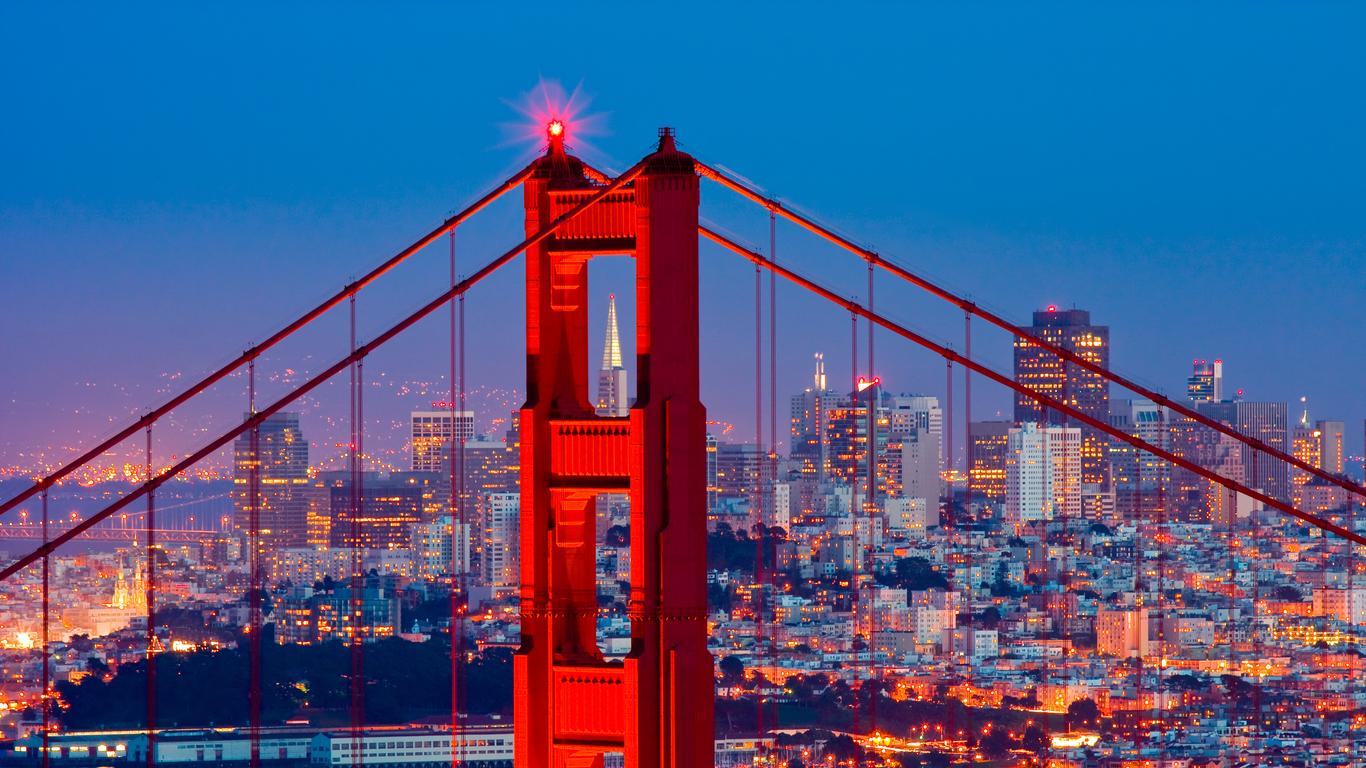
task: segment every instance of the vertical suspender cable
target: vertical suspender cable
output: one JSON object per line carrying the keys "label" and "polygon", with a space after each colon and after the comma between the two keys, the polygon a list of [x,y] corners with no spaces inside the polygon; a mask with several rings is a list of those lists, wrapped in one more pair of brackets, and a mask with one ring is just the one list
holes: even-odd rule
{"label": "vertical suspender cable", "polygon": [[[755,455],[756,463],[751,496],[755,557],[751,593],[751,603],[755,624],[755,661],[763,660],[765,649],[764,607],[764,566],[766,526],[764,488],[767,478],[767,456],[764,449],[763,430],[764,415],[763,404],[763,303],[762,298],[763,276],[761,267],[756,263],[754,270],[754,309],[755,315],[754,358],[754,379]],[[756,691],[755,701],[758,736],[762,738],[764,727],[762,696]]]}
{"label": "vertical suspender cable", "polygon": [[[754,436],[757,462],[752,499],[752,511],[755,524],[764,525],[764,490],[765,472],[764,461],[765,455],[763,435],[763,354],[762,341],[763,323],[762,280],[763,276],[761,267],[756,264],[754,269],[755,329],[755,376],[754,380],[755,426]],[[757,583],[762,573],[761,552],[756,543],[756,558],[755,575]]]}
{"label": "vertical suspender cable", "polygon": [[[1247,627],[1252,639],[1254,672],[1256,672],[1255,665],[1263,664],[1264,654],[1261,629],[1258,625],[1258,607],[1261,591],[1261,581],[1257,572],[1253,570],[1251,574],[1253,589],[1250,608],[1250,621],[1240,623]],[[1262,687],[1260,676],[1258,683],[1254,685],[1253,695],[1257,729],[1265,728],[1262,707]],[[1259,462],[1260,451],[1250,451],[1252,458],[1254,488],[1259,487],[1255,484],[1260,477]],[[1232,673],[1241,676],[1241,669]],[[1264,545],[1258,543],[1258,548]]]}
{"label": "vertical suspender cable", "polygon": [[[349,507],[350,516],[349,531],[351,554],[351,574],[348,606],[349,620],[348,647],[350,658],[350,721],[351,765],[360,765],[363,761],[363,739],[360,708],[361,702],[360,659],[362,592],[364,585],[359,522],[361,511],[359,447],[359,373],[357,364],[354,360],[349,366],[350,400],[350,435],[348,456],[350,480]],[[349,298],[349,351],[354,354],[357,347],[356,322],[356,298],[354,294]]]}
{"label": "vertical suspender cable", "polygon": [[[871,577],[874,572],[873,552],[878,540],[875,530],[878,521],[876,493],[878,450],[876,423],[877,399],[879,393],[877,385],[871,385],[868,391],[867,429],[865,511],[869,526],[868,543],[865,554],[867,572]],[[869,655],[872,675],[877,673],[877,652],[876,637],[877,625],[880,620],[877,608],[878,602],[878,590],[875,580],[870,580],[870,588],[872,612],[868,635]],[[868,354],[867,377],[869,381],[877,381],[874,352],[875,323],[869,322],[867,326],[867,338]],[[867,268],[868,311],[874,311],[874,266],[869,260]],[[877,690],[875,686],[869,698],[871,729],[877,731]]]}
{"label": "vertical suspender cable", "polygon": [[[1133,576],[1133,607],[1136,612],[1141,611],[1148,605],[1145,599],[1147,558],[1143,542],[1144,523],[1151,525],[1151,521],[1147,519],[1148,509],[1146,484],[1140,483],[1137,493],[1138,499],[1133,520],[1132,564]],[[1130,722],[1131,736],[1137,744],[1141,727],[1144,658],[1141,645],[1138,653],[1134,655],[1133,662],[1135,677],[1135,705]],[[1141,453],[1136,448],[1135,453],[1142,463]]]}
{"label": "vertical suspender cable", "polygon": [[[859,462],[855,451],[849,482],[850,490],[850,516],[853,536],[851,558],[852,584],[854,588],[853,606],[854,618],[853,639],[857,639],[862,628],[863,621],[871,618],[875,620],[875,616],[866,616],[862,608],[863,592],[861,579],[864,548],[862,527],[860,523],[860,503],[858,491]],[[850,408],[856,414],[859,390],[858,342],[858,313],[851,311],[851,353]],[[861,709],[856,697],[854,711],[854,730],[860,729]],[[862,666],[855,656],[855,668]]]}
{"label": "vertical suspender cable", "polygon": [[[876,377],[876,371],[874,353],[874,335],[876,323],[869,322],[867,333],[868,355],[868,379]],[[874,266],[870,260],[867,264],[867,282],[868,298],[867,307],[869,311],[874,311]]]}
{"label": "vertical suspender cable", "polygon": [[[776,346],[777,335],[776,308],[776,272],[769,270],[769,337],[770,431],[769,436],[772,478],[772,482],[776,485],[778,478],[777,472],[778,446],[777,388],[776,373],[777,369]],[[770,210],[770,260],[776,262],[776,215]],[[774,497],[774,508],[776,512],[776,497]],[[776,493],[776,489],[770,489],[771,494]]]}
{"label": "vertical suspender cable", "polygon": [[[965,458],[964,470],[965,480],[964,509],[966,513],[972,500],[971,464],[972,446],[971,428],[972,418],[972,401],[971,388],[972,372],[970,368],[964,367],[964,436]],[[964,325],[965,355],[969,360],[972,356],[971,335],[971,312],[964,311]]]}
{"label": "vertical suspender cable", "polygon": [[49,489],[45,487],[41,493],[41,524],[44,553],[42,560],[42,596],[41,617],[42,623],[41,640],[42,646],[41,693],[40,697],[42,722],[42,768],[50,768],[50,712],[51,708],[50,691],[51,684],[50,637],[50,566],[49,555],[46,550],[49,536]]}
{"label": "vertical suspender cable", "polygon": [[[365,594],[368,578],[364,572],[362,560],[361,590],[352,597],[356,601],[355,626],[357,630],[352,648],[352,662],[355,700],[353,704],[356,725],[363,739],[365,722],[364,695],[363,651],[367,625],[372,636],[375,631],[374,622],[366,618],[365,611]],[[356,364],[357,393],[356,400],[356,450],[358,471],[356,478],[356,493],[358,501],[354,523],[357,529],[356,545],[359,552],[364,541],[368,541],[368,532],[363,531],[361,521],[364,514],[366,459],[364,451],[364,370],[365,358],[361,357]],[[359,759],[364,760],[363,748]]]}
{"label": "vertical suspender cable", "polygon": [[[148,491],[146,510],[147,577],[145,585],[146,618],[147,622],[146,635],[146,699],[145,721],[147,733],[147,751],[146,762],[149,768],[155,764],[156,736],[156,636],[155,632],[156,582],[156,549],[155,489]],[[150,481],[153,472],[152,449],[152,427],[150,423],[146,428],[145,478]]]}
{"label": "vertical suspender cable", "polygon": [[945,448],[943,470],[945,501],[944,509],[948,517],[952,518],[952,471],[954,466],[953,397],[953,361],[946,359],[946,399],[942,430]]}
{"label": "vertical suspender cable", "polygon": [[[465,296],[463,292],[457,297],[458,367],[458,414],[467,413],[467,394],[465,356],[466,352],[465,317]],[[468,532],[473,529],[474,521],[468,511],[469,507],[466,486],[465,445],[467,439],[463,431],[457,430],[454,436],[457,459],[458,498],[460,514],[459,519]],[[458,657],[463,662],[465,653],[464,632],[465,620],[469,610],[467,575],[469,570],[467,565],[460,573],[460,611],[456,628]],[[461,678],[457,692],[460,703],[464,704],[468,699],[467,681]]]}
{"label": "vertical suspender cable", "polygon": [[[248,472],[248,517],[249,619],[248,624],[250,667],[249,700],[250,768],[260,768],[261,691],[262,617],[262,590],[260,522],[260,429],[258,424],[252,426],[250,436],[250,458]],[[255,402],[256,396],[255,377],[256,361],[254,357],[248,362],[248,412],[253,416],[256,412]]]}
{"label": "vertical suspender cable", "polygon": [[[460,519],[457,515],[456,443],[459,433],[459,414],[456,407],[456,365],[457,311],[456,300],[453,296],[449,303],[449,359],[447,409],[450,417],[450,436],[446,444],[449,454],[449,488],[448,511],[451,522],[451,556],[449,565],[450,583],[450,664],[451,683],[450,694],[451,733],[450,748],[451,768],[458,768],[458,739],[460,704],[459,690],[460,672],[460,659],[459,636],[461,623],[459,586],[460,574],[465,566],[462,555]],[[449,279],[451,288],[456,284],[456,258],[455,229],[449,233]]]}
{"label": "vertical suspender cable", "polygon": [[[769,496],[775,519],[777,511],[778,458],[777,357],[776,272],[769,270],[769,407],[770,411],[769,454],[769,468],[770,473]],[[776,215],[771,209],[769,213],[770,235],[770,260],[776,262]],[[768,657],[772,660],[776,647],[776,639],[771,632],[767,649]],[[773,546],[774,562],[769,564],[768,583],[772,583],[772,572],[776,567],[776,542]],[[769,555],[769,542],[765,541],[764,557]],[[777,727],[777,709],[775,704],[773,723]],[[788,496],[789,515],[791,500]],[[762,730],[759,735],[762,740]]]}
{"label": "vertical suspender cable", "polygon": [[1158,734],[1162,742],[1161,750],[1165,757],[1168,748],[1167,741],[1165,703],[1163,699],[1163,688],[1166,659],[1166,604],[1165,599],[1167,568],[1167,547],[1172,541],[1170,520],[1167,514],[1165,490],[1165,484],[1159,483],[1157,488],[1159,517],[1161,521],[1158,538],[1159,554],[1158,589],[1156,604],[1158,619],[1158,629],[1157,666],[1155,675],[1154,702],[1157,715]]}

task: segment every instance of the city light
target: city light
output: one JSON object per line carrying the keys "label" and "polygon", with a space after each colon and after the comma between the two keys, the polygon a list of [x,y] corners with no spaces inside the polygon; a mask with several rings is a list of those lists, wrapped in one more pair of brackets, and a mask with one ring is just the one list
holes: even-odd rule
{"label": "city light", "polygon": [[[1134,337],[1136,323],[1114,307],[1021,303],[1047,281],[1024,270],[1007,298],[1026,325],[938,285],[727,171],[685,153],[670,127],[651,134],[648,154],[619,177],[593,170],[580,154],[581,105],[572,97],[534,104],[523,127],[536,159],[378,269],[382,273],[439,240],[444,251],[417,309],[372,311],[363,278],[206,379],[159,378],[161,411],[138,410],[14,458],[0,586],[0,709],[15,714],[14,754],[115,762],[188,743],[195,762],[434,764],[511,764],[514,755],[619,752],[634,766],[636,744],[665,745],[680,765],[787,766],[1218,764],[1231,754],[1260,765],[1288,747],[1313,757],[1366,750],[1359,649],[1366,640],[1366,565],[1358,556],[1363,506],[1346,445],[1362,433],[1327,404],[1246,398],[1232,383],[1259,360],[1224,360]],[[518,244],[484,267],[465,262],[465,220],[512,189]],[[819,283],[779,238],[779,226],[817,237],[869,280],[863,301]],[[759,250],[698,224],[711,192],[737,195],[770,224]],[[900,293],[926,288],[963,322],[962,346],[896,323]],[[698,236],[757,275],[755,284],[708,285]],[[589,280],[590,260],[622,257],[608,285],[639,288],[632,322],[618,325],[615,293]],[[267,348],[328,313],[352,323],[317,346]],[[1111,358],[1177,362],[1154,372],[1171,391],[1116,372]],[[483,302],[459,293],[525,254]],[[431,337],[380,348],[423,320]],[[124,717],[130,682],[152,698]],[[518,385],[470,383],[497,379],[506,356]],[[1143,296],[1165,310],[1159,280]],[[972,338],[972,322],[990,323],[992,336]]]}

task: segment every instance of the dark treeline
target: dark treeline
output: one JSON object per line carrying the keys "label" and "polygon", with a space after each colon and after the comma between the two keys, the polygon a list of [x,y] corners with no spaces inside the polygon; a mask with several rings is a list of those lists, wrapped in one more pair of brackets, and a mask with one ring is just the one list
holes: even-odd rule
{"label": "dark treeline", "polygon": [[[249,655],[245,647],[237,649],[158,655],[156,667],[158,725],[162,727],[222,727],[248,724]],[[378,724],[410,722],[430,717],[449,716],[451,682],[448,641],[441,637],[420,644],[392,638],[365,644],[363,659],[365,721]],[[301,716],[320,726],[349,722],[351,650],[337,642],[313,646],[266,644],[262,653],[262,720],[268,726]],[[55,713],[66,730],[142,727],[145,718],[146,662],[124,665],[111,677],[99,661],[92,661],[89,674],[76,683],[58,682],[59,693],[66,706]],[[512,651],[492,648],[463,665],[465,700],[462,710],[471,714],[510,713],[512,696]]]}

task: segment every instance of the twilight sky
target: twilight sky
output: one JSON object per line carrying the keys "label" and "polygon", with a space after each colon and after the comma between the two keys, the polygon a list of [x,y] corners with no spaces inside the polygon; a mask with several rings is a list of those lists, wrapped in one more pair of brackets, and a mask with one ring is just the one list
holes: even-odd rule
{"label": "twilight sky", "polygon": [[[1366,10],[1354,3],[1146,3],[1120,7],[959,3],[855,9],[830,3],[602,8],[411,4],[378,9],[324,3],[128,10],[115,6],[6,5],[0,13],[0,324],[0,469],[60,461],[330,294],[520,167],[538,147],[507,138],[520,106],[541,79],[583,88],[602,134],[569,142],[589,160],[620,170],[651,148],[658,125],[674,125],[685,150],[739,173],[861,241],[1019,321],[1048,303],[1085,308],[1112,329],[1114,367],[1177,395],[1195,357],[1224,358],[1228,385],[1255,399],[1310,399],[1313,417],[1347,419],[1349,452],[1360,453],[1366,405],[1366,57],[1360,43]],[[753,275],[737,260],[704,246],[704,392],[713,418],[736,423],[735,440],[753,435]],[[470,376],[483,422],[515,404],[522,363],[520,261],[468,298]],[[404,413],[444,396],[445,315],[381,351],[367,366],[377,449],[399,461]],[[808,382],[811,353],[825,351],[833,381],[849,377],[849,318],[784,288],[779,293],[780,402]],[[447,278],[445,243],[422,254],[360,299],[361,337],[369,337],[440,291]],[[344,321],[338,316],[264,362],[265,399],[344,352]],[[860,264],[791,227],[779,227],[779,257],[855,296],[865,294]],[[159,434],[158,454],[182,453],[241,415],[240,377]],[[884,334],[877,341],[878,370],[892,389],[944,394],[944,365]],[[899,320],[962,345],[962,317],[879,275],[877,304]],[[460,270],[471,271],[521,238],[515,199],[459,233]],[[305,403],[305,428],[319,456],[336,451],[346,415],[344,383]],[[766,248],[767,217],[707,185],[703,216]],[[595,348],[609,291],[617,291],[630,350],[630,264],[618,258],[593,267]],[[1006,336],[980,331],[973,352],[1003,371],[1010,366]],[[974,416],[1008,410],[1008,396],[980,381],[974,387]]]}

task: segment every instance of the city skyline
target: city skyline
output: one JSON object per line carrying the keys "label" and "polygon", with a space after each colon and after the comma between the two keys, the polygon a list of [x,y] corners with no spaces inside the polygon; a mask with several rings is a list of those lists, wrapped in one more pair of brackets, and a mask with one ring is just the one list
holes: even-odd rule
{"label": "city skyline", "polygon": [[[1363,258],[1359,179],[1366,162],[1353,136],[1366,130],[1359,101],[1332,96],[1353,70],[1337,46],[1310,42],[1352,25],[1314,23],[1351,10],[1321,8],[1281,25],[1267,11],[1239,15],[1243,36],[1217,35],[1218,14],[1193,12],[1188,29],[1128,18],[1141,32],[1123,55],[1099,55],[1084,42],[1021,17],[1008,35],[998,15],[974,36],[917,40],[904,62],[877,46],[859,46],[881,72],[842,96],[816,63],[848,52],[848,43],[827,35],[816,62],[764,55],[787,64],[788,77],[757,90],[721,83],[721,108],[753,99],[776,115],[804,102],[793,91],[803,81],[841,108],[859,95],[880,105],[879,119],[868,125],[835,119],[842,110],[802,110],[801,130],[783,130],[783,123],[742,128],[662,97],[689,77],[677,69],[632,74],[567,53],[554,70],[502,72],[468,86],[458,109],[442,104],[414,138],[385,142],[384,160],[353,167],[341,184],[317,153],[353,148],[364,120],[345,99],[327,108],[344,119],[324,127],[304,117],[315,97],[281,100],[274,130],[234,124],[206,91],[234,94],[249,114],[261,114],[272,91],[263,69],[286,58],[285,31],[304,19],[282,13],[278,33],[260,30],[264,58],[240,71],[205,65],[196,74],[217,88],[190,88],[176,121],[216,148],[211,165],[135,164],[132,158],[193,152],[186,134],[148,116],[169,109],[158,88],[177,85],[176,73],[109,83],[97,72],[15,79],[11,92],[46,110],[52,130],[34,133],[18,122],[0,128],[6,144],[31,148],[13,162],[0,202],[0,227],[10,255],[2,302],[11,323],[36,322],[44,332],[5,339],[5,352],[29,360],[0,403],[0,465],[24,463],[14,455],[38,445],[77,447],[66,435],[96,436],[127,414],[156,404],[170,377],[188,377],[264,335],[290,313],[391,253],[409,231],[424,229],[536,149],[527,142],[502,143],[500,123],[524,121],[502,101],[518,102],[541,75],[582,86],[610,134],[589,137],[598,162],[617,167],[633,137],[673,123],[689,148],[773,185],[771,192],[823,215],[881,250],[957,285],[973,284],[974,298],[1020,323],[1049,304],[1085,307],[1114,330],[1115,368],[1179,394],[1189,359],[1221,357],[1249,398],[1290,402],[1309,394],[1318,412],[1356,425],[1366,416],[1358,357],[1340,351],[1361,345],[1360,328],[1348,323],[1347,338],[1315,332],[1319,317],[1360,317],[1361,292],[1349,291]],[[812,352],[825,351],[833,379],[848,366],[840,335],[812,339],[804,304],[781,295],[779,315],[794,330],[779,339],[781,391],[798,387]],[[427,254],[361,307],[362,334],[428,297],[446,276],[443,254]],[[520,361],[510,337],[472,338],[469,361],[486,387],[515,386]],[[727,365],[744,347],[704,347],[710,410],[731,423],[745,423],[746,399],[723,385]],[[819,184],[788,158],[810,152],[816,136],[837,147],[860,146],[868,159]],[[495,207],[491,221],[460,235],[462,264],[474,264],[511,239],[517,225],[507,209]],[[744,271],[710,266],[717,331],[743,323]],[[883,376],[909,390],[930,391],[937,381],[932,363],[912,354],[882,357]],[[442,344],[435,326],[388,364],[396,378],[438,380],[439,365],[422,371],[422,347]],[[76,140],[66,125],[84,124],[55,93],[110,93],[94,102],[111,120]],[[962,72],[971,100],[945,89],[927,75],[938,58],[955,61],[980,48],[982,62]],[[839,262],[810,239],[783,228],[779,252],[812,269]],[[718,219],[761,244],[767,240],[760,216],[737,215],[725,195],[707,193]],[[957,317],[920,311],[920,301],[905,293],[906,308],[932,335],[958,339]],[[74,31],[54,43],[70,61],[105,50],[109,42]],[[433,82],[444,71],[425,48],[404,59],[403,75]],[[620,265],[603,264],[597,285],[622,297],[622,317],[634,312]],[[180,21],[209,35],[207,52],[235,29],[186,10]],[[1009,94],[1021,79],[1046,73],[1057,82],[1024,102]],[[1246,333],[1250,308],[1286,307],[1253,341]],[[249,313],[230,295],[264,274],[273,276]],[[979,384],[974,395],[983,414],[1009,407],[1009,395]],[[993,96],[1018,127],[1002,135],[989,127]],[[901,11],[912,31],[942,21],[938,11]],[[11,9],[13,30],[45,22],[43,11]],[[342,56],[328,88],[365,77]],[[1051,42],[1054,54],[1017,55],[1029,34]],[[912,82],[914,99],[883,99],[898,75]],[[477,290],[467,300],[473,319],[495,309]],[[1160,61],[1140,54],[1145,40],[1161,41],[1168,55]],[[1209,92],[1183,76],[1192,70],[1225,86]],[[1361,455],[1361,429],[1347,429],[1347,452]],[[1120,23],[1114,12],[1086,9],[1096,23]],[[9,55],[22,57],[32,40],[10,38]],[[67,339],[79,352],[54,355],[51,339]],[[134,300],[141,290],[163,296],[157,309]],[[1227,115],[1239,116],[1237,137],[1217,129]],[[134,57],[126,72],[147,72],[155,63]],[[1094,87],[1109,77],[1127,83],[1123,92]],[[1263,59],[1270,35],[1287,55]],[[651,94],[627,111],[619,94]],[[1324,367],[1283,365],[1298,356],[1325,362]],[[861,295],[857,275],[830,272]],[[736,23],[758,26],[760,15],[747,10]],[[301,359],[287,356],[277,367],[303,370]],[[1004,57],[1024,64],[1003,70],[990,66]],[[666,87],[638,88],[647,75]],[[879,190],[854,200],[850,189]],[[326,337],[340,351],[344,333]],[[437,163],[418,162],[439,147]],[[874,177],[872,158],[889,170]]]}
{"label": "city skyline", "polygon": [[279,9],[270,23],[206,8],[92,13],[73,25],[44,7],[0,10],[0,53],[45,65],[0,71],[23,118],[0,124],[9,184],[0,186],[4,380],[0,407],[0,768],[1040,768],[1366,767],[1366,378],[1360,276],[1366,266],[1366,102],[1353,98],[1366,71],[1351,32],[1362,8],[1073,8],[1064,18],[995,1],[988,15],[946,7],[726,9],[726,24],[703,23],[707,8],[505,8]]}

